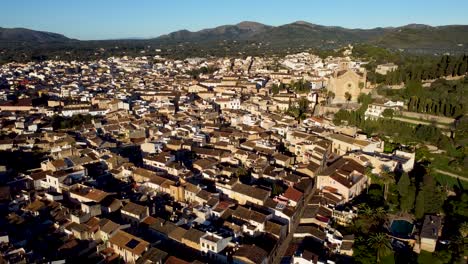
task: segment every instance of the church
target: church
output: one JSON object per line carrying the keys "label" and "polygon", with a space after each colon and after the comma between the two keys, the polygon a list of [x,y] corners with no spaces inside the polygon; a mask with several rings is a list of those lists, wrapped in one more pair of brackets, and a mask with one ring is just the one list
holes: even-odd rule
{"label": "church", "polygon": [[367,88],[366,77],[366,72],[365,70],[361,72],[350,69],[347,67],[340,67],[341,69],[334,72],[333,76],[329,80],[327,88],[329,91],[333,92],[335,96],[332,100],[332,104],[342,103],[346,103],[346,93],[348,92],[351,96],[350,102],[357,102],[358,97],[360,93],[366,93],[370,92],[370,89],[365,89]]}

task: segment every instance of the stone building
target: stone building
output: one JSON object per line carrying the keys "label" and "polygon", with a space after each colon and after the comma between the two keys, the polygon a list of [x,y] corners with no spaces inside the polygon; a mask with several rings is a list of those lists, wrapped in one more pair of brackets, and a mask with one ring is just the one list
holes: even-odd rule
{"label": "stone building", "polygon": [[350,102],[357,102],[358,97],[360,93],[367,93],[371,90],[366,89],[366,72],[357,72],[353,70],[347,69],[345,70],[335,71],[334,75],[330,78],[329,83],[327,89],[335,94],[332,103],[346,103],[346,93],[348,92],[351,96]]}

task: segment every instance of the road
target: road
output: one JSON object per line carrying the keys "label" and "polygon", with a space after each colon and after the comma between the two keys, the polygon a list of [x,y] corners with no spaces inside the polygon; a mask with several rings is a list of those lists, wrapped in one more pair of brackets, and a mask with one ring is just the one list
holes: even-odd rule
{"label": "road", "polygon": [[299,224],[305,209],[309,202],[311,198],[315,193],[316,189],[314,187],[311,192],[309,194],[304,200],[303,206],[299,209],[300,211],[297,216],[291,228],[291,230],[276,251],[276,254],[274,259],[272,259],[271,263],[273,264],[277,264],[281,263],[282,258],[286,252],[286,251],[291,243],[294,234],[296,229]]}
{"label": "road", "polygon": [[445,171],[440,170],[438,169],[434,169],[434,171],[444,175],[448,176],[468,182],[468,178],[455,174]]}
{"label": "road", "polygon": [[[433,124],[429,121],[423,120],[415,120],[402,117],[399,117],[397,116],[392,118],[395,120],[398,120],[404,122],[414,124],[430,125]],[[445,124],[436,123],[435,126],[442,129],[450,129],[450,126]]]}

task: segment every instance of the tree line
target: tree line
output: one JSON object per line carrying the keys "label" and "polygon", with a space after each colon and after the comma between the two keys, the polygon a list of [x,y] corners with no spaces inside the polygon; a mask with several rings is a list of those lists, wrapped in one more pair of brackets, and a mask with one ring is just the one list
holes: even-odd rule
{"label": "tree line", "polygon": [[404,82],[437,79],[442,77],[451,76],[462,76],[468,73],[468,56],[464,55],[456,57],[454,56],[444,55],[438,60],[430,60],[421,64],[409,63],[401,66],[396,70],[386,74],[385,78],[380,77],[375,80],[380,83],[384,83],[388,85],[395,85]]}
{"label": "tree line", "polygon": [[450,81],[443,79],[439,79],[431,83],[430,87],[423,87],[421,81],[409,81],[404,89],[395,90],[384,88],[377,91],[382,95],[395,100],[403,100],[407,102],[408,111],[437,115],[441,115],[455,118],[461,116],[466,113],[466,104],[468,101],[468,76],[460,80]]}

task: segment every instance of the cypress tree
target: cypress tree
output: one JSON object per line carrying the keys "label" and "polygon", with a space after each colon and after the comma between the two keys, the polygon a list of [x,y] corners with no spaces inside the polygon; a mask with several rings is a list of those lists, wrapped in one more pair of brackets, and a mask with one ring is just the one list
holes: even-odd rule
{"label": "cypress tree", "polygon": [[422,190],[419,190],[419,191],[416,198],[415,207],[415,216],[417,219],[421,219],[424,215],[424,194]]}
{"label": "cypress tree", "polygon": [[463,60],[460,64],[458,68],[458,75],[461,76],[466,74],[468,66],[468,62],[465,58],[465,60]]}
{"label": "cypress tree", "polygon": [[400,178],[397,184],[397,188],[400,195],[401,196],[406,196],[408,193],[409,187],[411,183],[409,177],[410,176],[406,173],[404,173]]}

